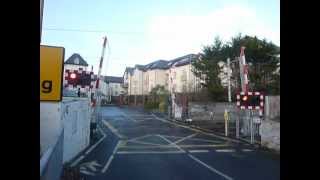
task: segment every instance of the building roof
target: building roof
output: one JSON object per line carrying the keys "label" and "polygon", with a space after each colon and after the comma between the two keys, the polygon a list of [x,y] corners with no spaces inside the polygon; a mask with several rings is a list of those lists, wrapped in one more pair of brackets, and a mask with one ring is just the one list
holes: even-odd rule
{"label": "building roof", "polygon": [[[79,65],[82,66],[88,66],[88,64],[79,54],[75,53],[69,57],[64,63],[65,64]],[[77,64],[76,60],[77,59],[79,60]]]}
{"label": "building roof", "polygon": [[197,59],[199,59],[200,55],[198,54],[187,54],[189,55],[182,56],[169,61],[160,59],[152,62],[146,65],[135,65],[135,67],[134,68],[130,67],[126,67],[126,68],[125,72],[129,72],[131,76],[133,74],[133,70],[136,68],[143,71],[151,70],[156,69],[169,69],[169,68],[174,66],[175,67],[181,66],[189,64],[193,61]]}
{"label": "building roof", "polygon": [[104,76],[104,81],[107,83],[123,83],[123,77],[108,76]]}
{"label": "building roof", "polygon": [[124,71],[124,75],[126,71],[127,72],[131,75],[133,74],[133,72],[134,68],[130,67],[126,67],[125,72]]}
{"label": "building roof", "polygon": [[152,62],[144,66],[144,70],[148,70],[151,69],[149,70],[156,69],[167,69],[168,67],[168,61],[164,60],[159,60]]}
{"label": "building roof", "polygon": [[177,67],[189,64],[193,61],[199,58],[199,55],[195,54],[190,54],[180,57],[174,59],[169,62],[171,62],[170,67],[174,66]]}
{"label": "building roof", "polygon": [[136,68],[139,70],[144,70],[144,65],[140,65],[136,64],[135,67]]}

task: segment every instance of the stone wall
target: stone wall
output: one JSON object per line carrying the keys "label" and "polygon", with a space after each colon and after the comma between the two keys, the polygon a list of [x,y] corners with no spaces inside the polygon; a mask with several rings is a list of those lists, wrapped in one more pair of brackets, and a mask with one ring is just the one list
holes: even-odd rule
{"label": "stone wall", "polygon": [[266,96],[265,101],[265,120],[262,121],[260,129],[261,141],[261,145],[270,149],[272,149],[280,152],[280,96]]}
{"label": "stone wall", "polygon": [[280,96],[266,96],[265,99],[265,119],[269,120],[273,120],[280,121]]}
{"label": "stone wall", "polygon": [[[207,103],[199,102],[189,102],[189,113],[190,117],[193,121],[204,120],[224,121],[224,113],[225,109],[229,109],[229,103],[215,103],[211,102]],[[234,102],[231,106],[231,111],[233,111],[235,110],[235,106]]]}
{"label": "stone wall", "polygon": [[261,145],[270,149],[272,149],[280,152],[280,122],[273,121],[269,120],[265,120],[263,121],[262,121],[260,129],[261,141]]}

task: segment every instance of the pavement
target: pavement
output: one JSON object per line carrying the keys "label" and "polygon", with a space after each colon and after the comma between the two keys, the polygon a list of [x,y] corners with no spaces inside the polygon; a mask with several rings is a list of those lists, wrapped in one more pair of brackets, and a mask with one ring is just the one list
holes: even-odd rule
{"label": "pavement", "polygon": [[102,120],[99,124],[99,130],[104,135],[101,139],[84,153],[74,160],[72,165],[80,168],[81,176],[88,180],[124,179],[137,180],[145,179],[160,180],[206,180],[210,179],[245,180],[273,180],[280,179],[280,159],[279,155],[261,151],[243,142],[228,138],[223,137],[169,121],[161,117],[155,115],[135,108],[111,106],[101,107],[102,115]]}

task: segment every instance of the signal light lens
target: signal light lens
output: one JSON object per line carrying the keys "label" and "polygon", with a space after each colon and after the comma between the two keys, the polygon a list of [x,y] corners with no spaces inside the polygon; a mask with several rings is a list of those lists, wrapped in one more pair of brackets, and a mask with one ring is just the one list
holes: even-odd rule
{"label": "signal light lens", "polygon": [[76,78],[76,74],[75,73],[71,73],[70,76],[71,79],[75,79]]}
{"label": "signal light lens", "polygon": [[245,101],[247,101],[248,97],[247,96],[243,96],[242,100]]}

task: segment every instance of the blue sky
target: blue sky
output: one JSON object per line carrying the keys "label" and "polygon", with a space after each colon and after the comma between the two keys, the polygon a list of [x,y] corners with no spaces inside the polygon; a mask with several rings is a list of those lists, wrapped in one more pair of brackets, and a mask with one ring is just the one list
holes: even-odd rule
{"label": "blue sky", "polygon": [[[138,0],[134,1],[124,0],[45,0],[44,9],[42,39],[42,44],[56,46],[64,46],[66,51],[65,60],[74,53],[79,53],[89,64],[94,66],[94,71],[97,72],[102,46],[103,36],[107,35],[110,49],[106,49],[105,59],[102,71],[102,75],[122,76],[126,66],[133,66],[136,64],[146,64],[152,61],[160,59],[168,60],[191,53],[196,53],[200,52],[203,46],[212,43],[215,36],[219,36],[224,40],[228,40],[233,36],[239,33],[251,35],[256,35],[260,38],[265,38],[280,46],[280,4],[279,0],[272,0],[268,1],[260,0],[243,1],[227,0],[163,0],[159,1],[145,0]],[[84,31],[64,31],[74,29]],[[87,30],[100,32],[82,32]]]}

